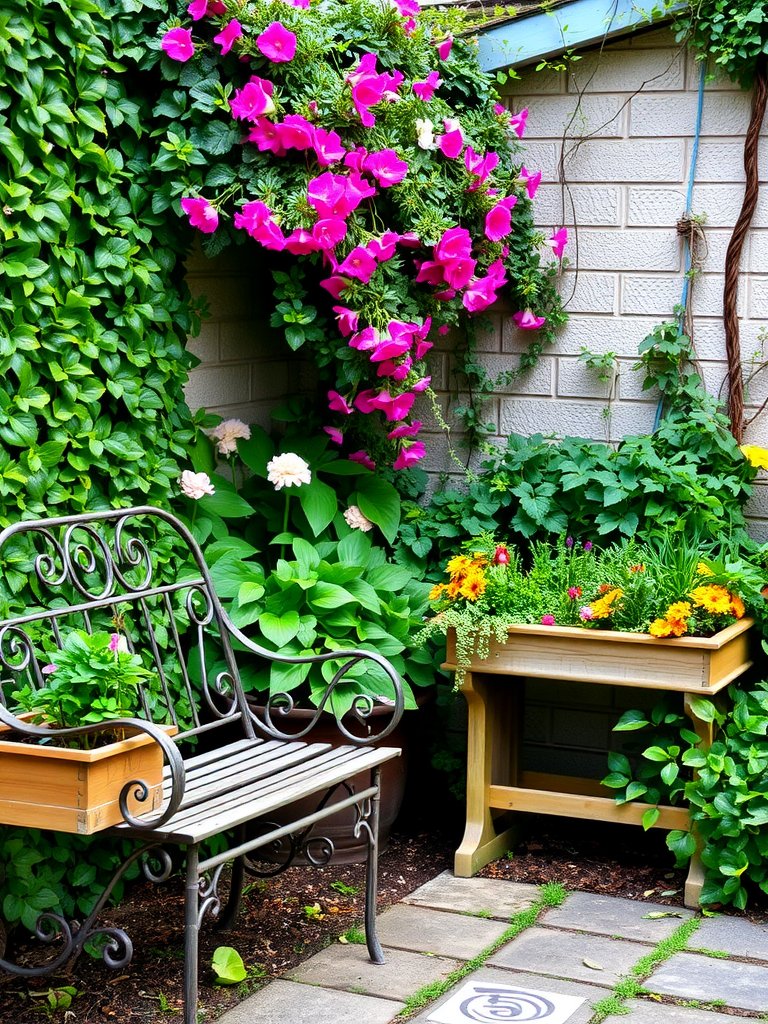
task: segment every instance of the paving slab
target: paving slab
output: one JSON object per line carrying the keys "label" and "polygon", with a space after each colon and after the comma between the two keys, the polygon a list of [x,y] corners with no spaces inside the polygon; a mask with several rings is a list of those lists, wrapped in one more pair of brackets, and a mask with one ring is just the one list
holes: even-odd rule
{"label": "paving slab", "polygon": [[285,975],[290,980],[392,999],[405,999],[424,986],[444,979],[460,965],[459,961],[420,953],[390,948],[385,951],[386,961],[384,965],[373,964],[364,945],[343,945],[337,943],[321,951]]}
{"label": "paving slab", "polygon": [[567,1024],[588,1024],[593,1013],[590,1005],[604,998],[608,993],[606,989],[556,978],[547,978],[529,973],[506,971],[490,968],[481,968],[457,984],[454,988],[432,1004],[419,1015],[411,1020],[408,1024],[426,1024],[434,1010],[449,1000],[453,991],[470,980],[484,984],[515,985],[523,989],[571,995],[584,998],[585,1001],[568,1020]]}
{"label": "paving slab", "polygon": [[[655,944],[673,932],[684,921],[693,916],[692,910],[614,897],[609,897],[580,892],[571,893],[560,907],[548,910],[538,921],[543,925],[608,935]],[[676,914],[672,917],[647,918],[650,913]]]}
{"label": "paving slab", "polygon": [[701,954],[687,953],[678,953],[662,964],[644,983],[644,987],[652,992],[705,1001],[724,1001],[727,1006],[741,1009],[761,1011],[768,1011],[768,967],[709,957]]}
{"label": "paving slab", "polygon": [[504,946],[486,962],[491,965],[609,986],[613,986],[647,950],[643,945],[600,935],[580,934],[533,926],[520,934],[515,940]]}
{"label": "paving slab", "polygon": [[512,915],[530,907],[539,895],[538,886],[498,879],[455,877],[451,871],[445,871],[406,897],[403,902],[438,909],[470,913],[489,910],[494,918],[509,919]]}
{"label": "paving slab", "polygon": [[335,1024],[388,1024],[403,1007],[402,1003],[380,998],[300,984],[288,981],[275,980],[219,1018],[217,1024],[285,1024],[316,1024],[320,1021]]}
{"label": "paving slab", "polygon": [[381,913],[378,919],[378,934],[382,945],[466,960],[473,958],[502,935],[507,927],[506,923],[421,907],[398,904]]}
{"label": "paving slab", "polygon": [[642,1000],[629,1000],[624,1004],[630,1011],[629,1015],[612,1015],[605,1019],[611,1024],[736,1024],[740,1018],[709,1010],[677,1006]]}
{"label": "paving slab", "polygon": [[737,918],[723,916],[704,919],[689,941],[689,948],[724,951],[734,956],[768,961],[768,927]]}

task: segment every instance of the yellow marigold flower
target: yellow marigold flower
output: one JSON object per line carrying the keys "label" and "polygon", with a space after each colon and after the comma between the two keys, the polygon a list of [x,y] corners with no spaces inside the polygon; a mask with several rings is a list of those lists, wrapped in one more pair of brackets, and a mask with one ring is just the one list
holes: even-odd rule
{"label": "yellow marigold flower", "polygon": [[446,571],[453,580],[465,574],[472,564],[472,560],[464,555],[458,555],[450,559],[446,566]]}
{"label": "yellow marigold flower", "polygon": [[592,619],[600,619],[607,618],[612,612],[614,603],[623,596],[623,591],[619,588],[614,588],[608,592],[601,598],[591,603],[592,615]]}
{"label": "yellow marigold flower", "polygon": [[696,570],[697,575],[702,576],[709,576],[714,575],[712,571],[705,563],[700,561],[697,565]]}
{"label": "yellow marigold flower", "polygon": [[666,618],[658,618],[649,625],[649,634],[658,638],[666,638],[670,636],[671,632],[671,627]]}
{"label": "yellow marigold flower", "polygon": [[747,460],[754,467],[759,468],[768,469],[768,449],[759,446],[743,445],[739,448]]}
{"label": "yellow marigold flower", "polygon": [[668,607],[665,618],[666,617],[669,622],[676,619],[686,619],[690,617],[692,612],[692,607],[690,603],[681,601],[674,603]]}
{"label": "yellow marigold flower", "polygon": [[451,599],[455,599],[460,593],[462,582],[460,579],[453,579],[445,588],[446,595]]}
{"label": "yellow marigold flower", "polygon": [[688,629],[688,622],[687,618],[677,618],[668,616],[667,620],[671,635],[678,637],[684,635]]}
{"label": "yellow marigold flower", "polygon": [[483,573],[473,573],[467,575],[460,588],[460,595],[471,601],[477,600],[482,594],[486,588],[486,581]]}
{"label": "yellow marigold flower", "polygon": [[732,614],[732,595],[725,587],[715,584],[698,587],[689,595],[697,606],[713,614],[727,615]]}
{"label": "yellow marigold flower", "polygon": [[745,613],[745,606],[743,600],[737,594],[731,594],[731,613],[738,619],[742,618]]}
{"label": "yellow marigold flower", "polygon": [[442,584],[436,584],[431,590],[429,594],[429,600],[432,601],[436,600],[442,595],[443,591],[447,589],[446,585]]}

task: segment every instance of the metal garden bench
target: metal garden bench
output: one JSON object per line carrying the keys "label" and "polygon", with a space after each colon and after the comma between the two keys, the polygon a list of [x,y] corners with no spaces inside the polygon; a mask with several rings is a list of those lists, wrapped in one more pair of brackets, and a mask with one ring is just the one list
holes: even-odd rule
{"label": "metal garden bench", "polygon": [[[0,533],[0,573],[25,571],[39,602],[20,615],[0,621],[0,721],[33,744],[45,744],[52,731],[21,720],[9,710],[10,695],[24,684],[44,685],[42,669],[73,627],[93,631],[120,628],[131,650],[143,653],[154,682],[140,691],[141,712],[120,724],[146,736],[163,751],[162,783],[153,789],[140,775],[125,785],[105,813],[113,823],[102,834],[134,840],[136,844],[88,918],[78,927],[51,913],[40,915],[37,937],[49,944],[46,963],[0,961],[0,969],[33,978],[59,970],[91,940],[101,935],[103,960],[112,968],[124,968],[132,957],[132,941],[124,931],[98,925],[114,884],[137,859],[151,882],[166,881],[181,850],[186,866],[185,909],[184,1024],[197,1024],[199,930],[206,915],[227,926],[236,916],[245,872],[272,874],[288,865],[301,849],[313,864],[328,862],[333,845],[315,834],[315,827],[342,808],[355,807],[357,834],[367,837],[365,928],[371,961],[384,963],[375,928],[380,765],[401,752],[396,748],[371,745],[392,731],[404,710],[400,677],[386,659],[370,651],[348,650],[307,657],[284,656],[254,644],[231,622],[218,599],[203,554],[187,528],[172,515],[151,506],[16,523]],[[273,696],[257,716],[248,704],[237,667],[239,657],[294,663],[332,664],[323,701],[308,725],[293,733],[289,726],[290,695]],[[392,718],[376,735],[371,730],[373,700],[358,693],[347,716],[338,721],[341,745],[311,742],[311,727],[342,689],[353,687],[363,667],[382,683],[383,702],[392,702]],[[19,824],[18,805],[8,793],[0,801],[0,823]],[[306,797],[317,797],[316,810],[289,812],[286,825],[285,808]],[[257,857],[266,848],[283,853],[277,867],[266,867]],[[106,722],[63,731],[69,737],[105,731]],[[224,834],[227,849],[213,854],[205,848],[206,840]],[[226,900],[219,892],[226,864],[233,865]],[[370,783],[356,790],[351,780],[363,771]],[[78,831],[84,818],[77,812],[74,825],[62,830]],[[282,825],[270,820],[278,809],[284,814]],[[171,739],[168,724],[179,730]]]}

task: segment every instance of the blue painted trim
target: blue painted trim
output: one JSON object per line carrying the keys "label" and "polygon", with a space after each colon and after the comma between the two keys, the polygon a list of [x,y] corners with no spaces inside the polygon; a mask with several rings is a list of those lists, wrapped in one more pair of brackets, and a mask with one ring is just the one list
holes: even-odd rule
{"label": "blue painted trim", "polygon": [[517,18],[501,25],[482,30],[478,38],[480,63],[483,69],[489,72],[525,64],[542,57],[558,55],[571,48],[580,48],[625,34],[639,26],[649,26],[648,14],[638,9],[634,0],[574,0],[554,8],[548,13],[543,12]]}

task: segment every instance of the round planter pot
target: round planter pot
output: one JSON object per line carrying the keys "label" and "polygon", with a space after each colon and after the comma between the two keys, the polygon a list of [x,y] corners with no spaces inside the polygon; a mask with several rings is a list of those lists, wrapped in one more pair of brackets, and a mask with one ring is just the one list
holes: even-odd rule
{"label": "round planter pot", "polygon": [[[392,827],[398,815],[404,797],[407,769],[407,729],[402,718],[395,730],[374,746],[400,747],[403,754],[384,763],[381,769],[381,789],[379,835],[380,851],[386,848]],[[364,833],[358,838],[354,837],[355,809],[351,806],[325,819],[315,826],[316,834],[327,837],[333,842],[334,852],[329,864],[348,864],[364,862],[367,856],[367,841]],[[308,742],[326,742],[336,747],[347,742],[336,726],[335,720],[331,714],[323,714],[312,730],[304,739]],[[301,814],[311,814],[316,808],[323,795],[319,794],[313,797],[293,804],[291,813],[277,811],[271,818],[279,825],[287,824]],[[287,716],[289,721],[306,723],[314,714],[314,709],[293,709]],[[370,784],[369,772],[362,772],[351,781],[357,792]],[[378,719],[391,715],[391,709],[377,706],[372,713]],[[250,696],[249,704],[256,715],[261,716],[264,709]],[[306,857],[298,854],[293,864],[304,865],[310,863]],[[266,851],[260,851],[260,859],[270,861],[274,858]]]}

